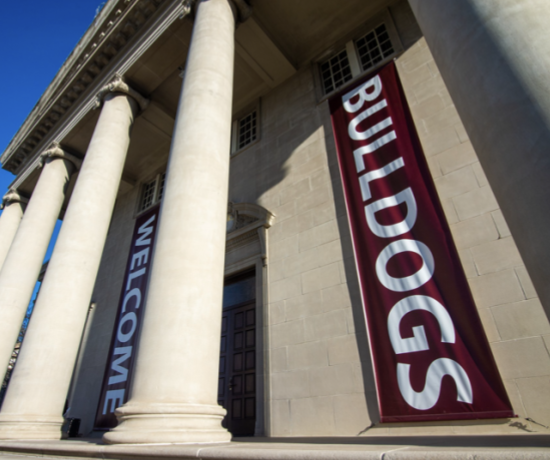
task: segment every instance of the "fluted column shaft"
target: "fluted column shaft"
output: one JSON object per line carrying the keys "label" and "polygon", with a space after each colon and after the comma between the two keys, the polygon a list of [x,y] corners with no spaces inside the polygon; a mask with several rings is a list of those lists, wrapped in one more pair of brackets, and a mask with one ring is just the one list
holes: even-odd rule
{"label": "fluted column shaft", "polygon": [[79,344],[111,217],[130,140],[130,131],[138,105],[132,97],[121,93],[108,93],[78,177],[48,268],[25,339],[0,415],[0,439],[59,439],[61,435],[62,413],[78,351]]}
{"label": "fluted column shaft", "polygon": [[548,229],[550,225],[550,78],[550,28],[547,21],[550,16],[550,3],[546,0],[409,0],[410,4],[477,154],[548,316],[550,317],[550,248],[548,242]]}
{"label": "fluted column shaft", "polygon": [[0,270],[2,266],[18,229],[21,221],[27,200],[21,197],[15,191],[11,191],[4,196],[2,207],[3,211],[0,217]]}
{"label": "fluted column shaft", "polygon": [[140,343],[130,401],[116,411],[120,424],[116,429],[103,436],[108,443],[218,442],[230,440],[230,434],[220,426],[225,412],[217,403],[217,392],[225,246],[233,75],[235,21],[229,0],[209,0],[199,2],[178,110],[167,173],[166,191],[164,196]]}
{"label": "fluted column shaft", "polygon": [[75,166],[69,160],[58,157],[51,157],[46,161],[15,236],[0,271],[0,367],[2,374],[6,370],[44,260],[47,249],[65,197],[65,190]]}

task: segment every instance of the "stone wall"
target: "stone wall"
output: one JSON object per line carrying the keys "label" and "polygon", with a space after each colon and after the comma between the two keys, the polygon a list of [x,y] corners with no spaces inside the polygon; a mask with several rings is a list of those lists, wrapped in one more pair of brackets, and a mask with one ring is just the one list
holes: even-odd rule
{"label": "stone wall", "polygon": [[[398,59],[397,65],[426,156],[472,291],[484,327],[515,412],[522,418],[528,417],[544,425],[550,425],[550,399],[542,396],[550,393],[550,326],[512,237],[466,133],[425,42],[422,38]],[[520,419],[528,430],[540,431],[542,427]]]}
{"label": "stone wall", "polygon": [[[231,157],[230,201],[258,203],[277,216],[269,232],[267,276],[267,303],[264,307],[264,341],[266,434],[273,436],[315,436],[371,434],[458,433],[545,431],[542,427],[524,420],[525,416],[545,425],[550,425],[550,398],[541,397],[550,391],[550,327],[514,243],[453,104],[406,2],[396,2],[390,10],[405,50],[396,63],[428,162],[489,340],[515,411],[523,419],[495,422],[458,422],[370,427],[379,420],[374,381],[365,324],[327,101],[320,99],[314,76],[315,66],[300,69],[297,74],[261,99],[260,140]],[[118,200],[94,295],[97,306],[90,317],[80,357],[71,415],[84,418],[82,432],[89,432],[93,422],[129,247],[138,192],[137,187]]]}

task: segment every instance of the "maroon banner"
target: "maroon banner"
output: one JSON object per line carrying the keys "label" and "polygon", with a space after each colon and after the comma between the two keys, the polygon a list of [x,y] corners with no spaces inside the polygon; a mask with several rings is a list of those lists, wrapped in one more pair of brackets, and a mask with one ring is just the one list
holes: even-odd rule
{"label": "maroon banner", "polygon": [[329,102],[348,214],[351,226],[356,261],[366,315],[372,357],[374,363],[381,421],[394,422],[514,417],[511,406],[493,358],[419,142],[394,64],[390,63],[374,75],[367,76],[353,86],[331,98]]}
{"label": "maroon banner", "polygon": [[116,427],[117,421],[114,411],[128,400],[141,322],[152,256],[152,252],[156,234],[160,207],[156,206],[137,218],[134,231],[117,314],[117,319],[113,333],[110,350],[95,422],[95,429],[104,430]]}

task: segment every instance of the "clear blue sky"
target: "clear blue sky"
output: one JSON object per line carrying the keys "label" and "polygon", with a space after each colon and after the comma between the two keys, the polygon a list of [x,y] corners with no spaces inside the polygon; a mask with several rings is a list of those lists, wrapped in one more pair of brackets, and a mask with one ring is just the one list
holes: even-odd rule
{"label": "clear blue sky", "polygon": [[[24,121],[75,46],[91,24],[96,14],[105,2],[104,0],[56,0],[52,1],[36,0],[3,1],[0,19],[0,60],[1,64],[0,82],[2,106],[0,113],[0,152],[3,152],[10,141]],[[0,197],[5,193],[14,176],[2,169],[0,173]]]}

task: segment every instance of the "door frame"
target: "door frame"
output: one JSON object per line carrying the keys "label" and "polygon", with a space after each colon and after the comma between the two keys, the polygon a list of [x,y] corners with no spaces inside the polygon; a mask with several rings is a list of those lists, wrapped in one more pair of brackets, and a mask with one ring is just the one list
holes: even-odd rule
{"label": "door frame", "polygon": [[252,203],[234,203],[230,202],[228,206],[228,222],[231,221],[226,238],[226,253],[224,279],[248,270],[254,270],[256,283],[256,419],[254,436],[269,436],[270,430],[270,413],[269,360],[269,339],[267,327],[269,323],[268,312],[268,230],[274,222],[275,216],[263,207]]}

